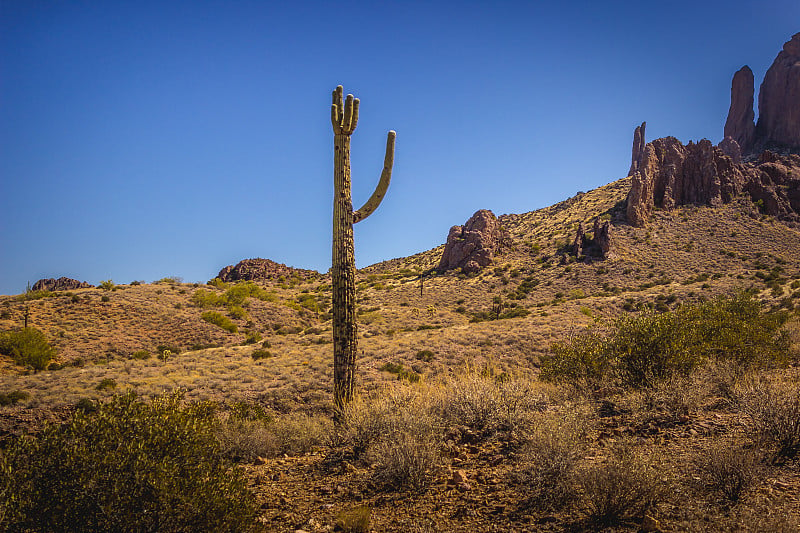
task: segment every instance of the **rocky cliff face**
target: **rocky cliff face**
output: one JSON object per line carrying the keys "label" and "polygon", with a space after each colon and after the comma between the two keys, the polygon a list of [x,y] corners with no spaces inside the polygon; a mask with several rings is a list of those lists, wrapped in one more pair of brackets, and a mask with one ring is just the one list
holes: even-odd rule
{"label": "rocky cliff face", "polygon": [[460,267],[464,273],[473,273],[490,264],[494,256],[507,242],[508,238],[495,215],[490,210],[479,210],[462,226],[453,226],[450,230],[442,257],[437,270],[443,271]]}
{"label": "rocky cliff face", "polygon": [[67,277],[61,277],[57,279],[51,278],[38,280],[32,287],[33,291],[45,290],[48,291],[60,291],[73,290],[83,288],[92,288],[94,285]]}
{"label": "rocky cliff face", "polygon": [[246,259],[241,261],[235,265],[229,265],[220,270],[217,277],[224,282],[249,281],[259,281],[274,280],[283,276],[288,279],[294,277],[306,278],[318,275],[317,271],[293,268],[267,259],[256,258],[254,259]]}
{"label": "rocky cliff face", "polygon": [[800,148],[800,33],[796,33],[783,47],[767,72],[761,85],[759,93],[759,118],[756,127],[756,137],[776,145],[794,148]]}
{"label": "rocky cliff face", "polygon": [[800,155],[780,155],[766,150],[756,161],[737,163],[719,147],[714,146],[707,140],[689,144],[685,146],[673,137],[666,137],[647,144],[640,169],[634,174],[627,204],[627,217],[630,224],[642,227],[649,219],[655,206],[669,210],[680,205],[718,206],[730,202],[738,195],[747,194],[760,205],[764,213],[778,217],[783,220],[796,223],[800,221]]}
{"label": "rocky cliff face", "polygon": [[752,71],[746,66],[735,73],[731,90],[731,103],[724,130],[724,137],[730,137],[738,143],[743,154],[757,154],[765,148],[773,148],[795,150],[800,149],[800,33],[794,35],[790,41],[786,42],[766,74],[759,90],[758,101],[759,117],[757,125],[753,123],[753,107],[754,81]]}

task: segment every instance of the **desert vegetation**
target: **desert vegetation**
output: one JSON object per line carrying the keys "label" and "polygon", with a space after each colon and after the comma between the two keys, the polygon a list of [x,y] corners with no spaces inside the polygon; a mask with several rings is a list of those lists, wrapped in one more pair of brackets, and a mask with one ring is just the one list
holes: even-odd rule
{"label": "desert vegetation", "polygon": [[[0,297],[0,448],[3,467],[1,528],[13,531],[69,530],[77,515],[88,517],[83,530],[114,530],[123,519],[145,531],[159,515],[159,530],[370,531],[598,531],[791,531],[797,529],[800,479],[797,475],[799,377],[797,363],[800,239],[792,229],[736,203],[716,208],[682,207],[668,213],[656,210],[648,227],[616,226],[617,259],[592,262],[568,253],[577,223],[600,214],[614,221],[627,186],[624,179],[537,212],[500,217],[514,244],[478,273],[434,271],[441,248],[356,271],[355,318],[358,324],[357,393],[333,424],[331,275],[282,277],[258,282],[183,283],[179,278]],[[105,473],[85,467],[92,461],[113,461]],[[139,498],[129,497],[111,475],[130,485]],[[171,420],[171,428],[149,431],[155,420]],[[181,474],[186,479],[172,484],[163,477]],[[131,465],[138,465],[139,477],[129,481]],[[71,478],[92,489],[82,495]],[[143,441],[148,453],[125,443]],[[54,494],[72,494],[66,504]]]}

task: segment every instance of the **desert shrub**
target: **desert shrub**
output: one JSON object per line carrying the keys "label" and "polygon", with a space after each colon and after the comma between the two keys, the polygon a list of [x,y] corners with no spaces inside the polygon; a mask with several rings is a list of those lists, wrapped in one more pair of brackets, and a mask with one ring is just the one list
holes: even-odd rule
{"label": "desert shrub", "polygon": [[714,494],[730,502],[737,502],[758,481],[761,470],[760,457],[754,448],[739,442],[727,441],[716,442],[697,459],[697,471],[704,488]]}
{"label": "desert shrub", "polygon": [[260,332],[256,331],[246,331],[246,338],[243,344],[246,345],[255,344],[262,341],[263,337]]}
{"label": "desert shrub", "polygon": [[255,360],[263,359],[272,357],[273,355],[272,353],[267,350],[261,349],[256,349],[258,350],[254,350],[251,354],[252,359]]}
{"label": "desert shrub", "polygon": [[441,459],[439,452],[439,442],[429,436],[416,435],[406,431],[399,431],[392,434],[391,438],[381,440],[369,450],[368,457],[373,465],[373,480],[379,485],[387,489],[395,490],[399,488],[419,491],[425,489],[431,481]]}
{"label": "desert shrub", "polygon": [[28,392],[17,390],[7,392],[0,392],[0,406],[6,406],[13,405],[21,401],[27,400],[30,396]]}
{"label": "desert shrub", "polygon": [[229,468],[216,451],[218,446],[213,434],[214,416],[208,404],[181,405],[181,394],[170,394],[144,403],[130,393],[115,398],[92,413],[77,410],[69,422],[61,426],[50,426],[37,437],[16,438],[0,457],[0,484],[5,494],[0,501],[0,525],[8,531],[252,531],[257,508],[239,470]]}
{"label": "desert shrub", "polygon": [[113,281],[111,279],[107,280],[101,281],[98,287],[104,290],[113,290],[117,287],[116,286]]}
{"label": "desert shrub", "polygon": [[417,360],[420,360],[426,362],[431,362],[434,358],[434,354],[432,351],[428,350],[421,350],[417,352],[415,356]]}
{"label": "desert shrub", "polygon": [[0,353],[10,356],[17,364],[24,366],[30,366],[37,370],[44,370],[55,355],[56,351],[48,342],[43,333],[35,328],[29,327],[18,330],[8,331],[0,333]]}
{"label": "desert shrub", "polygon": [[605,335],[591,327],[585,333],[551,346],[551,355],[542,361],[542,379],[554,381],[586,381],[594,383],[610,378],[628,386],[651,386],[661,380],[677,374],[687,375],[695,368],[709,360],[731,360],[743,365],[784,363],[789,345],[788,333],[782,328],[789,316],[784,312],[765,312],[761,304],[745,292],[730,298],[719,298],[697,304],[687,304],[673,311],[660,312],[646,311],[634,316],[623,316],[613,323]]}
{"label": "desert shrub", "polygon": [[265,458],[283,455],[302,455],[328,442],[332,429],[332,423],[328,417],[307,415],[302,413],[293,413],[274,419],[268,415],[241,417],[232,412],[229,417],[222,422],[216,432],[220,447],[220,453],[225,457],[236,461],[253,462],[260,457]]}
{"label": "desert shrub", "polygon": [[212,311],[206,311],[201,314],[202,319],[232,333],[236,333],[238,331],[238,327],[227,317],[218,312]]}
{"label": "desert shrub", "polygon": [[223,304],[223,300],[218,294],[213,291],[202,289],[197,289],[192,295],[191,299],[192,303],[198,307],[204,308],[211,307],[216,307]]}
{"label": "desert shrub", "polygon": [[544,358],[542,362],[540,378],[546,381],[567,381],[574,384],[596,384],[603,380],[610,371],[612,362],[607,350],[604,337],[597,333],[593,329],[589,329],[585,332],[577,334],[565,341],[554,343],[551,347],[551,356]]}
{"label": "desert shrub", "polygon": [[99,391],[116,388],[117,384],[115,379],[111,378],[103,378],[100,382],[95,388]]}
{"label": "desert shrub", "polygon": [[532,389],[530,383],[516,379],[509,379],[505,374],[495,375],[486,370],[479,372],[472,368],[448,378],[432,397],[435,412],[445,424],[452,425],[465,426],[479,437],[490,437],[499,431],[512,432],[522,430],[530,423],[530,415],[541,410],[547,403],[547,397],[540,392]]}
{"label": "desert shrub", "polygon": [[639,519],[664,496],[664,487],[655,467],[640,455],[627,448],[618,448],[607,461],[590,466],[579,472],[578,479],[582,488],[583,500],[588,518],[595,524],[604,525],[616,524]]}
{"label": "desert shrub", "polygon": [[393,435],[403,432],[420,439],[429,438],[434,441],[438,441],[442,426],[434,414],[428,394],[422,395],[417,388],[395,383],[386,386],[365,397],[358,397],[346,405],[341,416],[340,432],[344,442],[350,446],[356,458],[362,457],[369,449],[377,445],[383,440],[392,439]]}
{"label": "desert shrub", "polygon": [[370,531],[371,507],[362,505],[349,509],[344,509],[337,514],[335,521],[335,530],[347,533],[367,533]]}
{"label": "desert shrub", "polygon": [[106,295],[104,295],[101,297],[101,301],[104,302],[108,302],[110,301],[110,297]]}
{"label": "desert shrub", "polygon": [[231,318],[239,320],[244,320],[248,318],[248,314],[246,310],[240,306],[234,305],[229,308],[229,313]]}
{"label": "desert shrub", "polygon": [[406,380],[412,383],[420,382],[421,377],[419,374],[410,369],[406,369],[401,363],[394,363],[388,362],[380,367],[380,370],[395,374],[398,380]]}
{"label": "desert shrub", "polygon": [[800,383],[763,377],[743,385],[737,390],[737,400],[742,411],[750,420],[748,427],[754,438],[772,451],[774,460],[797,457],[800,452]]}
{"label": "desert shrub", "polygon": [[579,417],[571,416],[540,416],[533,424],[533,428],[522,451],[522,459],[515,477],[522,490],[523,506],[541,511],[556,511],[564,508],[574,502],[578,495],[578,487],[576,477],[576,468],[585,448],[585,425]]}

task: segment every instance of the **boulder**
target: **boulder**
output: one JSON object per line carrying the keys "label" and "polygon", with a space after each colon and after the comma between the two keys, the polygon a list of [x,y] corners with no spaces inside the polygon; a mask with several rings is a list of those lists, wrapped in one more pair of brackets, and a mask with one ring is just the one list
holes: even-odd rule
{"label": "boulder", "polygon": [[47,291],[63,291],[94,287],[94,285],[67,277],[61,277],[57,279],[51,278],[38,280],[31,288],[34,291],[44,290]]}
{"label": "boulder", "polygon": [[220,270],[216,277],[225,282],[248,281],[262,281],[277,280],[282,276],[286,278],[298,277],[304,279],[318,275],[317,271],[293,268],[267,259],[257,258],[243,260],[235,265],[229,265]]}
{"label": "boulder", "polygon": [[443,253],[437,270],[442,271],[459,268],[466,273],[474,273],[491,263],[495,254],[507,243],[508,237],[497,218],[490,210],[479,210],[462,226],[454,226],[450,229]]}
{"label": "boulder", "polygon": [[768,70],[761,84],[758,99],[759,117],[756,127],[756,137],[768,146],[776,146],[794,149],[800,148],[800,33],[797,33],[785,44]]}
{"label": "boulder", "polygon": [[753,71],[747,66],[743,66],[733,77],[731,89],[731,102],[726,122],[724,128],[724,137],[733,139],[739,146],[741,150],[747,152],[752,148],[754,142],[755,130],[754,113],[753,109],[754,101],[754,80]]}

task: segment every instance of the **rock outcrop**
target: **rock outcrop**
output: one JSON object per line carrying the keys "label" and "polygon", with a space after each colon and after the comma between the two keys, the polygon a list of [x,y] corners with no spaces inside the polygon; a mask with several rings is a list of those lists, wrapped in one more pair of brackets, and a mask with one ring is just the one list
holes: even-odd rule
{"label": "rock outcrop", "polygon": [[732,138],[733,137],[728,136],[721,141],[718,146],[726,156],[730,157],[735,164],[741,163],[742,159],[742,151],[737,141]]}
{"label": "rock outcrop", "polygon": [[464,273],[473,273],[490,264],[494,256],[501,248],[507,244],[508,237],[497,218],[490,210],[479,210],[462,226],[454,226],[450,229],[444,251],[437,270],[443,271],[460,267]]}
{"label": "rock outcrop", "polygon": [[754,76],[752,70],[747,66],[743,66],[733,77],[731,89],[731,102],[726,122],[724,128],[724,136],[732,138],[743,151],[749,151],[753,145],[755,134],[754,109]]}
{"label": "rock outcrop", "polygon": [[47,291],[62,291],[79,289],[84,288],[91,288],[95,286],[75,279],[64,277],[57,278],[59,279],[50,278],[38,280],[31,288],[34,291],[44,290]]}
{"label": "rock outcrop", "polygon": [[745,66],[734,74],[731,90],[731,103],[724,129],[724,137],[730,137],[737,142],[743,155],[756,155],[765,149],[800,150],[800,33],[794,35],[790,41],[786,42],[767,72],[760,86],[758,98],[759,119],[757,123],[753,123],[754,78],[750,68]]}
{"label": "rock outcrop", "polygon": [[611,253],[611,226],[608,220],[601,222],[599,217],[594,219],[593,226],[593,234],[591,238],[586,234],[583,222],[579,223],[575,238],[573,242],[573,252],[576,258],[599,258],[606,259],[613,256]]}
{"label": "rock outcrop", "polygon": [[800,148],[800,33],[797,33],[785,44],[768,70],[760,87],[758,103],[759,117],[756,127],[756,137],[770,144],[790,148]]}
{"label": "rock outcrop", "polygon": [[632,176],[639,168],[644,154],[645,140],[645,132],[646,122],[643,123],[635,128],[632,149],[632,154],[631,165],[627,176]]}
{"label": "rock outcrop", "polygon": [[216,277],[225,282],[248,281],[265,281],[276,280],[283,276],[287,279],[294,277],[298,277],[304,279],[318,275],[317,271],[293,268],[280,263],[277,263],[268,259],[255,258],[253,259],[245,259],[234,265],[223,267]]}
{"label": "rock outcrop", "polygon": [[787,221],[800,222],[800,155],[780,155],[766,150],[756,161],[737,163],[721,149],[705,139],[685,146],[672,136],[655,140],[647,144],[641,167],[633,176],[631,189],[628,196],[627,213],[628,223],[642,227],[649,219],[654,207],[672,209],[680,205],[718,206],[731,202],[737,195],[748,194],[754,202],[759,202],[764,212]]}

